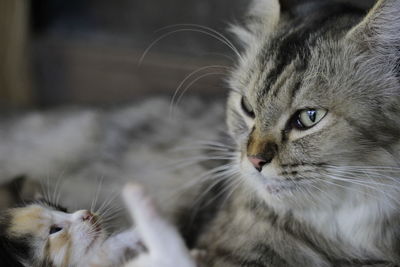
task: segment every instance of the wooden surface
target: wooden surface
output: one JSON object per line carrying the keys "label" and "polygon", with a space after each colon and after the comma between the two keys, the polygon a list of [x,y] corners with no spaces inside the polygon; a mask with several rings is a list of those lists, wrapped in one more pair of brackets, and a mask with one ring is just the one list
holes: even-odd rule
{"label": "wooden surface", "polygon": [[25,0],[1,0],[0,3],[0,107],[24,107],[32,104],[33,94],[30,85],[29,74],[27,46],[28,34],[28,2]]}

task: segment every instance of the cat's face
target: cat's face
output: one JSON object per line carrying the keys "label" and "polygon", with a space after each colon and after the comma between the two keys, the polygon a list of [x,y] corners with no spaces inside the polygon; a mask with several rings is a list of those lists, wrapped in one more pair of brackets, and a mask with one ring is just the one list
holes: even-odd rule
{"label": "cat's face", "polygon": [[[356,40],[355,33],[361,26],[362,13],[349,9],[329,5],[315,10],[300,10],[297,15],[281,15],[277,9],[275,17],[270,15],[263,23],[269,23],[268,27],[260,25],[245,35],[246,50],[230,80],[230,84],[233,90],[228,101],[228,126],[240,150],[239,164],[243,178],[264,197],[270,202],[290,203],[299,208],[317,203],[323,206],[321,199],[337,201],[352,194],[362,198],[381,192],[377,182],[387,185],[394,181],[385,178],[381,166],[397,166],[396,153],[391,150],[397,143],[400,132],[398,113],[399,81],[395,72],[396,60],[388,55],[377,54],[377,50],[368,46],[367,40]],[[370,166],[380,166],[367,175]],[[266,6],[274,0],[261,0]],[[272,3],[269,8],[277,8]],[[259,18],[258,24],[264,21]]]}
{"label": "cat's face", "polygon": [[9,210],[6,217],[7,222],[2,223],[6,225],[5,234],[12,244],[17,244],[20,250],[24,250],[24,254],[21,259],[30,263],[34,263],[52,266],[74,266],[100,244],[104,241],[105,235],[98,221],[97,217],[88,211],[82,210],[72,213],[68,213],[45,205],[37,204],[33,204],[25,207],[17,208]]}

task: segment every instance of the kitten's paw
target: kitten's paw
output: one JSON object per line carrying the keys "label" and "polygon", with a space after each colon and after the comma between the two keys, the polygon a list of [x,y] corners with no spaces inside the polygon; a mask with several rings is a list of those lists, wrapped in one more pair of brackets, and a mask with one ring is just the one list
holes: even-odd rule
{"label": "kitten's paw", "polygon": [[123,191],[124,201],[136,224],[137,230],[145,247],[147,248],[147,252],[142,254],[136,259],[125,266],[133,267],[194,267],[195,265],[192,258],[183,241],[176,229],[160,216],[153,201],[145,192],[142,187],[134,184],[128,184]]}

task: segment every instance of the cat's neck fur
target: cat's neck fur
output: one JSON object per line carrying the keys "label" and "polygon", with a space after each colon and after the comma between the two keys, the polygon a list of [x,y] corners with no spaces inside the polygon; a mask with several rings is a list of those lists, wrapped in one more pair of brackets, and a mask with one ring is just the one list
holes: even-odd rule
{"label": "cat's neck fur", "polygon": [[330,241],[339,244],[343,248],[339,254],[345,252],[349,258],[371,258],[398,261],[398,256],[393,249],[396,245],[397,226],[389,222],[398,220],[399,213],[396,207],[397,202],[388,196],[378,195],[379,194],[371,195],[365,193],[364,197],[360,197],[352,190],[364,190],[361,188],[353,188],[337,199],[337,203],[330,203],[330,205],[321,205],[321,208],[315,207],[299,209],[281,205],[276,205],[276,203],[268,203],[266,204],[280,216],[284,217],[290,214],[301,224],[308,226],[318,234]]}

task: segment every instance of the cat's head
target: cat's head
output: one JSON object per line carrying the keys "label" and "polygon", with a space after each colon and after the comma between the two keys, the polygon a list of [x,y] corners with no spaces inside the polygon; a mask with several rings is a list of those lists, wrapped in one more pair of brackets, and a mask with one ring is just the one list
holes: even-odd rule
{"label": "cat's head", "polygon": [[67,213],[65,209],[45,202],[40,202],[6,210],[0,214],[0,228],[1,232],[0,239],[0,259],[2,263],[7,263],[11,266],[74,266],[88,254],[97,247],[104,241],[105,235],[98,221],[98,217],[86,210],[82,210],[71,213]]}
{"label": "cat's head", "polygon": [[398,145],[400,134],[400,84],[400,0],[380,0],[369,13],[343,4],[321,1],[310,2],[287,11],[282,11],[278,0],[255,0],[251,6],[244,26],[236,26],[232,29],[243,43],[244,51],[230,78],[230,85],[233,90],[228,101],[227,121],[230,132],[236,141],[240,154],[238,159],[243,179],[271,203],[290,203],[297,207],[314,206],[313,202],[323,206],[321,199],[338,201],[351,195],[367,198],[371,195],[379,195],[382,190],[388,193],[398,187],[393,171],[399,170],[390,167],[391,173],[386,172],[388,166],[398,168]]}

